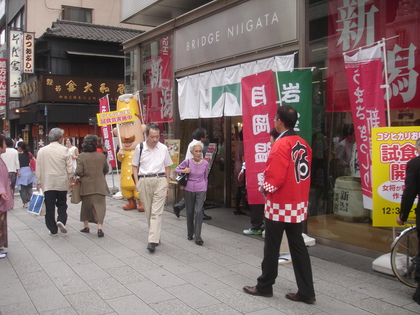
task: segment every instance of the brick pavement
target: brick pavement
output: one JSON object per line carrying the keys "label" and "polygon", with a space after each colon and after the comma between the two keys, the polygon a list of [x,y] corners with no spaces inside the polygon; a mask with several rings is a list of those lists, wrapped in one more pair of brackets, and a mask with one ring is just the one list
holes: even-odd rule
{"label": "brick pavement", "polygon": [[[69,204],[68,233],[53,237],[49,236],[42,217],[34,217],[21,207],[20,198],[16,195],[17,206],[8,213],[9,229],[9,252],[7,258],[0,260],[0,314],[147,314],[247,314],[251,315],[294,314],[405,314],[420,313],[420,307],[411,300],[412,290],[392,278],[365,272],[327,260],[312,256],[312,263],[317,301],[313,306],[285,300],[284,293],[297,291],[291,264],[280,265],[278,278],[274,287],[274,298],[248,296],[242,290],[243,285],[254,285],[260,273],[263,243],[259,237],[248,237],[204,222],[203,231],[204,246],[197,246],[194,242],[186,240],[186,225],[185,216],[178,219],[172,214],[169,206],[164,214],[162,236],[162,243],[152,255],[146,250],[148,230],[144,214],[136,211],[123,211],[121,207],[125,201],[107,198],[107,212],[104,224],[105,237],[97,238],[95,225],[91,225],[91,234],[80,233],[79,211],[80,205]],[[209,212],[214,216],[225,210],[227,219],[237,220],[232,211],[222,209]],[[316,250],[317,244],[310,251]]]}

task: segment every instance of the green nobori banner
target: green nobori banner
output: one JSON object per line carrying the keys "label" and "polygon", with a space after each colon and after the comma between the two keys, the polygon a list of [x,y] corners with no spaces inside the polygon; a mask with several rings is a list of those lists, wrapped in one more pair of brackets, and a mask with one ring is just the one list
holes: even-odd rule
{"label": "green nobori banner", "polygon": [[295,127],[295,131],[311,145],[312,129],[312,74],[311,70],[295,70],[293,71],[282,71],[274,73],[278,101],[278,105],[292,105],[297,111],[299,116],[298,121]]}

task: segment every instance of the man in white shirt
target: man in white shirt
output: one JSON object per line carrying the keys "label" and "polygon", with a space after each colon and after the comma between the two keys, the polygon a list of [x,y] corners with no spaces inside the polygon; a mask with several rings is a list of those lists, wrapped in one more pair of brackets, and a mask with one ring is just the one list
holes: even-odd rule
{"label": "man in white shirt", "polygon": [[19,162],[18,151],[17,150],[13,148],[13,141],[10,137],[6,138],[6,145],[7,147],[5,153],[1,154],[1,158],[5,163],[7,167],[9,174],[9,176],[11,187],[12,192],[14,195],[17,176],[20,176],[20,166]]}
{"label": "man in white shirt", "polygon": [[146,128],[146,141],[141,143],[136,146],[133,159],[133,170],[132,174],[137,174],[134,178],[137,190],[141,193],[141,197],[149,227],[148,244],[147,248],[152,254],[160,242],[161,227],[163,215],[165,200],[169,193],[170,167],[173,163],[168,151],[167,146],[159,142],[160,136],[160,129],[158,125],[153,123],[149,123]]}
{"label": "man in white shirt", "polygon": [[[73,170],[72,159],[70,153],[66,147],[62,145],[64,131],[59,128],[53,128],[49,133],[50,144],[40,149],[37,156],[36,172],[37,186],[38,191],[42,188],[45,198],[46,215],[45,218],[46,225],[50,232],[50,236],[56,236],[59,228],[62,233],[68,233],[65,225],[67,221],[67,191],[69,190],[70,180],[73,175]],[[55,219],[55,206],[57,206],[57,223]]]}

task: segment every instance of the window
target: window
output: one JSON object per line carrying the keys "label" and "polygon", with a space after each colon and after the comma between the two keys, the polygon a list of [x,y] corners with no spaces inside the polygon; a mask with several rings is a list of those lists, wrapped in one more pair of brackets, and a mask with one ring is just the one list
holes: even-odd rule
{"label": "window", "polygon": [[92,9],[83,8],[75,7],[63,6],[62,15],[62,19],[65,20],[76,21],[81,22],[92,23]]}

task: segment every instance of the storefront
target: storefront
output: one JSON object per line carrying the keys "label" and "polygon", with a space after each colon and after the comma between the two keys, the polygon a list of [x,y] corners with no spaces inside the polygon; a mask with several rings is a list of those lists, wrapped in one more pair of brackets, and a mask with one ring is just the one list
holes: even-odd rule
{"label": "storefront", "polygon": [[[235,146],[243,123],[241,111],[229,111],[236,105],[235,90],[227,91],[226,85],[233,89],[236,82],[232,81],[230,71],[253,62],[258,64],[276,57],[294,55],[293,69],[312,68],[312,115],[312,123],[301,127],[310,131],[313,151],[313,161],[309,216],[307,228],[309,235],[316,237],[319,242],[375,256],[380,252],[388,252],[392,239],[391,229],[372,227],[370,210],[363,207],[360,180],[351,173],[350,162],[354,157],[354,127],[344,66],[343,51],[351,54],[354,49],[371,45],[384,38],[386,44],[389,85],[391,90],[390,105],[390,126],[413,125],[420,117],[419,103],[420,91],[417,77],[420,70],[419,51],[420,39],[416,33],[420,22],[420,5],[415,1],[345,1],[341,0],[325,1],[264,1],[251,0],[235,2],[227,6],[224,1],[216,1],[124,43],[126,58],[126,85],[133,90],[142,90],[147,123],[153,121],[162,124],[167,139],[181,139],[181,156],[185,152],[193,130],[199,126],[207,129],[210,141],[218,144],[217,157],[210,176],[208,199],[232,207],[236,188],[233,176]],[[207,73],[218,74],[226,81],[209,88]],[[347,197],[348,208],[338,204],[337,194],[351,190]],[[186,89],[197,92],[198,98],[181,98]],[[182,81],[191,80],[191,85],[187,88]],[[257,67],[252,75],[266,69]],[[215,87],[224,87],[218,96]],[[223,101],[213,100],[223,94]],[[222,109],[216,112],[218,106]]]}
{"label": "storefront", "polygon": [[101,137],[100,132],[96,125],[96,115],[99,109],[99,99],[108,94],[111,108],[115,108],[116,101],[118,96],[124,93],[123,85],[121,81],[112,79],[102,79],[85,77],[50,75],[41,75],[32,77],[21,83],[21,91],[22,99],[20,108],[11,109],[14,113],[16,118],[15,122],[24,127],[19,129],[22,133],[23,137],[35,154],[42,146],[48,144],[47,131],[55,127],[64,129],[64,138],[72,138],[73,144],[81,148],[83,137],[89,134],[96,134]]}

